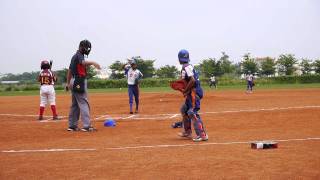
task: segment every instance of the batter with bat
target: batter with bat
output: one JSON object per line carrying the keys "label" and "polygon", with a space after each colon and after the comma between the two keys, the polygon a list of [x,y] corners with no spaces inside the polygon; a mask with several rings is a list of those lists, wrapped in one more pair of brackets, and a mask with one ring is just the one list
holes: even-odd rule
{"label": "batter with bat", "polygon": [[41,70],[38,77],[38,80],[41,86],[40,89],[40,107],[38,120],[44,120],[43,116],[46,104],[50,103],[51,108],[53,116],[53,120],[58,120],[59,118],[56,111],[56,105],[55,98],[56,100],[55,93],[54,84],[57,80],[57,78],[55,74],[51,71],[52,63],[54,61],[50,61],[44,60],[41,63]]}
{"label": "batter with bat", "polygon": [[183,118],[183,125],[184,131],[178,134],[180,137],[187,138],[192,138],[192,134],[191,123],[193,123],[194,130],[197,136],[193,138],[193,142],[208,141],[208,136],[204,128],[203,122],[198,112],[200,109],[200,103],[203,96],[203,91],[201,87],[198,73],[191,64],[189,64],[190,61],[189,56],[189,52],[186,50],[179,50],[178,57],[179,61],[182,66],[181,75],[181,79],[176,82],[171,84],[171,87],[176,90],[178,90],[182,92],[185,98],[185,102],[182,106],[180,111],[181,111]]}

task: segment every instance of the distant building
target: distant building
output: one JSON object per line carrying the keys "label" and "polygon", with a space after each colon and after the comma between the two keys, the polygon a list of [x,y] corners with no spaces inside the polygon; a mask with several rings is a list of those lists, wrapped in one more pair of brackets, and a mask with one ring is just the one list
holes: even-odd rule
{"label": "distant building", "polygon": [[111,70],[110,69],[102,68],[101,70],[97,71],[97,75],[95,75],[96,78],[103,79],[108,79],[109,78],[111,74]]}
{"label": "distant building", "polygon": [[20,82],[18,81],[0,81],[1,84],[18,84]]}

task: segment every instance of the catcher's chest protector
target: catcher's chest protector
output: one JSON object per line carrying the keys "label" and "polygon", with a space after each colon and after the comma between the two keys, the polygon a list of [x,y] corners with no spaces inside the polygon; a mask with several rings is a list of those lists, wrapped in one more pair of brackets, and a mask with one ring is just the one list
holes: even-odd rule
{"label": "catcher's chest protector", "polygon": [[196,93],[201,100],[204,94],[200,84],[199,74],[197,70],[196,71],[192,65],[188,64],[186,64],[182,66],[181,74],[182,76],[181,78],[186,80],[188,83],[190,80],[190,76],[189,78],[186,72],[185,68],[190,65],[191,66],[192,66],[193,78],[194,76],[195,82],[195,87],[194,87],[196,91]]}

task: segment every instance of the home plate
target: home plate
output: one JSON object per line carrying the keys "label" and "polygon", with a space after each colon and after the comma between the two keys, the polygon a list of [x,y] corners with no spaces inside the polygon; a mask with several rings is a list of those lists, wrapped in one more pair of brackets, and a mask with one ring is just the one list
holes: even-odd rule
{"label": "home plate", "polygon": [[255,141],[257,142],[252,142],[251,144],[251,148],[254,149],[269,149],[278,148],[278,143],[274,141]]}

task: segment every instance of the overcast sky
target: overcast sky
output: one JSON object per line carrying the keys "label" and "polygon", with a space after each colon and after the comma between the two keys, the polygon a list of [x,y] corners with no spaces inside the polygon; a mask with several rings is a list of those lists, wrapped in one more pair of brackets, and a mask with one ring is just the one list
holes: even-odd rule
{"label": "overcast sky", "polygon": [[189,50],[192,63],[196,64],[205,58],[212,57],[219,58],[222,50],[226,52],[234,62],[240,61],[244,53],[250,52],[252,56],[257,57],[269,56],[276,57],[283,53],[293,53],[298,58],[320,58],[320,1],[315,0],[166,0],[31,0],[0,0],[0,73],[16,73],[38,71],[41,59],[54,59],[54,69],[60,69],[68,67],[71,57],[77,49],[80,40],[87,39],[91,41],[93,47],[88,59],[96,61],[104,66],[108,66],[116,60],[123,60],[128,57],[139,55],[145,59],[156,59],[155,66],[159,67],[167,64],[172,65],[177,65],[177,54],[180,49],[185,49]]}

